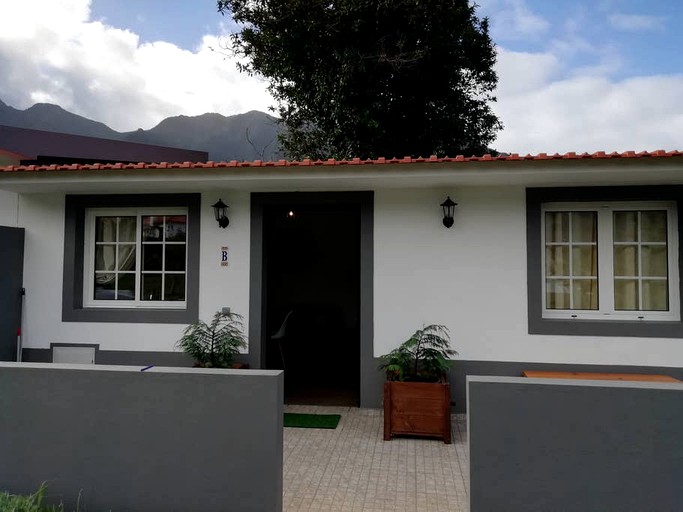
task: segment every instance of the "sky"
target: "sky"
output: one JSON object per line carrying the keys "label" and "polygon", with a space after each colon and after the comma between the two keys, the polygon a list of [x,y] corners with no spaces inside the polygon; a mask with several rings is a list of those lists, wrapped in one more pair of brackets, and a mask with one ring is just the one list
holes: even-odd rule
{"label": "sky", "polygon": [[[488,16],[497,53],[498,86],[494,108],[504,125],[491,147],[512,153],[683,150],[683,2],[678,0],[477,0],[479,16]],[[215,0],[0,0],[0,100],[20,110],[39,102],[55,103],[74,113],[102,122],[119,131],[151,128],[166,117],[217,112],[228,115],[254,110],[267,111],[274,103],[263,79],[238,72],[234,56],[221,50],[234,26],[230,18],[217,13]]]}

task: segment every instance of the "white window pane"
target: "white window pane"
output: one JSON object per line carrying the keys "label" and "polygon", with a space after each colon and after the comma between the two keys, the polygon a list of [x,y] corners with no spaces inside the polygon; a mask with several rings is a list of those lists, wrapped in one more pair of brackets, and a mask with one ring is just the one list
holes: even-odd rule
{"label": "white window pane", "polygon": [[185,244],[180,244],[176,245],[165,245],[165,263],[164,270],[169,271],[184,271],[186,264],[186,251]]}
{"label": "white window pane", "polygon": [[86,304],[107,307],[101,301],[129,301],[132,307],[142,306],[141,301],[186,301],[187,241],[187,231],[188,215],[180,210],[164,208],[157,211],[146,208],[113,208],[86,212],[89,228],[86,232],[86,245],[92,254],[85,270],[85,282],[91,283],[84,297]]}
{"label": "white window pane", "polygon": [[136,217],[119,217],[118,228],[118,242],[136,242],[137,219]]}
{"label": "white window pane", "polygon": [[641,248],[642,254],[642,275],[650,277],[667,277],[667,247],[662,245],[654,246],[643,245]]}
{"label": "white window pane", "polygon": [[572,309],[581,310],[598,310],[598,294],[597,279],[576,279],[572,281],[573,305]]}
{"label": "white window pane", "polygon": [[115,242],[117,233],[117,217],[96,217],[96,242]]}
{"label": "white window pane", "polygon": [[550,246],[546,248],[546,276],[569,276],[569,246]]}
{"label": "white window pane", "polygon": [[621,246],[614,246],[614,276],[639,276],[638,259],[638,245],[623,245]]}
{"label": "white window pane", "polygon": [[615,289],[615,309],[622,311],[634,311],[639,310],[638,280],[632,279],[618,279],[614,281]]}
{"label": "white window pane", "polygon": [[142,242],[155,241],[163,241],[163,216],[142,216]]}
{"label": "white window pane", "polygon": [[614,242],[633,242],[638,241],[638,212],[634,211],[623,211],[619,212],[614,212]]}
{"label": "white window pane", "polygon": [[143,254],[142,261],[142,269],[145,271],[162,271],[162,265],[163,245],[159,244],[142,244],[142,250]]}
{"label": "white window pane", "polygon": [[136,254],[136,246],[133,244],[119,244],[118,247],[119,254],[118,255],[118,270],[135,270],[136,260],[135,256]]}
{"label": "white window pane", "polygon": [[572,243],[583,242],[597,242],[597,216],[596,212],[571,212],[572,236]]}
{"label": "white window pane", "polygon": [[185,274],[165,274],[164,300],[171,301],[181,301],[185,300]]}
{"label": "white window pane", "polygon": [[570,309],[570,283],[569,279],[548,279],[546,282],[546,309]]}
{"label": "white window pane", "polygon": [[117,293],[116,300],[135,300],[135,273],[118,273]]}
{"label": "white window pane", "polygon": [[94,300],[115,300],[116,273],[96,273],[94,287]]}
{"label": "white window pane", "polygon": [[593,277],[597,276],[597,246],[588,246],[576,245],[572,247],[572,276],[576,276],[585,277],[589,276]]}
{"label": "white window pane", "polygon": [[162,300],[162,274],[146,274],[142,273],[142,295],[141,300],[146,301],[158,301]]}
{"label": "white window pane", "polygon": [[548,212],[545,214],[546,242],[569,242],[569,212]]}
{"label": "white window pane", "polygon": [[645,311],[668,311],[668,290],[667,281],[663,280],[644,280],[642,282],[642,299],[643,305],[642,309]]}
{"label": "white window pane", "polygon": [[95,248],[95,271],[111,271],[115,270],[116,262],[116,245],[106,244],[108,245],[97,245]]}
{"label": "white window pane", "polygon": [[641,211],[641,240],[644,242],[667,242],[667,215],[666,211]]}
{"label": "white window pane", "polygon": [[183,215],[178,215],[174,216],[165,216],[165,241],[182,242],[186,241],[186,226],[187,218]]}
{"label": "white window pane", "polygon": [[[667,202],[571,202],[563,203],[547,203],[543,205],[544,263],[544,304],[547,318],[567,318],[576,311],[579,318],[600,321],[634,319],[643,318],[643,312],[651,312],[644,317],[650,320],[677,320],[679,299],[678,286],[678,235],[675,207]],[[670,263],[673,257],[676,261],[673,267]]]}

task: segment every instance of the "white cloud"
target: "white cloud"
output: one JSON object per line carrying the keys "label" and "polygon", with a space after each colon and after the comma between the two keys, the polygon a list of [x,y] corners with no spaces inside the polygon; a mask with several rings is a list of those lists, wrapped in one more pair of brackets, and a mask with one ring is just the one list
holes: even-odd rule
{"label": "white cloud", "polygon": [[476,3],[481,5],[478,14],[491,16],[491,32],[494,40],[507,40],[536,38],[546,33],[550,27],[550,23],[542,17],[533,13],[524,0],[482,0]]}
{"label": "white cloud", "polygon": [[499,78],[497,93],[499,97],[509,97],[525,93],[532,93],[553,80],[562,69],[561,62],[556,56],[550,53],[511,52],[499,47],[497,51],[497,64],[496,68]]}
{"label": "white cloud", "polygon": [[498,64],[499,80],[498,103],[493,107],[505,126],[493,145],[497,150],[516,153],[608,151],[675,149],[683,148],[683,75],[637,77],[615,82],[605,76],[582,75],[556,79],[553,74],[538,72],[525,77],[524,70],[535,67],[544,61],[552,62],[551,56],[500,51]]}
{"label": "white cloud", "polygon": [[655,30],[663,28],[665,19],[659,16],[645,15],[638,15],[618,13],[609,16],[608,19],[611,25],[616,28],[621,30],[632,31]]}
{"label": "white cloud", "polygon": [[118,130],[132,130],[139,127],[150,128],[166,117],[174,115],[197,115],[207,112],[217,112],[227,115],[255,109],[264,110],[273,103],[264,82],[239,73],[232,58],[211,51],[210,46],[218,47],[218,36],[206,35],[195,52],[185,51],[167,42],[140,43],[139,35],[90,20],[90,2],[86,0],[25,0],[4,5],[0,26],[0,99],[17,108],[26,108],[38,100],[55,103],[75,113],[101,121]]}

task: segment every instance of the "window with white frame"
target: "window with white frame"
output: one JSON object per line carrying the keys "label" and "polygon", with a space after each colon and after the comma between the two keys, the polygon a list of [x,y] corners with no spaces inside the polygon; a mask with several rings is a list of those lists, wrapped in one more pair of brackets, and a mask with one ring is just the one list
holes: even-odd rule
{"label": "window with white frame", "polygon": [[680,310],[678,288],[678,248],[676,210],[674,202],[632,202],[628,203],[547,203],[542,205],[543,318],[555,318],[680,321]]}
{"label": "window with white frame", "polygon": [[86,209],[84,269],[84,307],[121,307],[184,308],[186,304],[187,272],[187,209],[140,208],[99,209]]}

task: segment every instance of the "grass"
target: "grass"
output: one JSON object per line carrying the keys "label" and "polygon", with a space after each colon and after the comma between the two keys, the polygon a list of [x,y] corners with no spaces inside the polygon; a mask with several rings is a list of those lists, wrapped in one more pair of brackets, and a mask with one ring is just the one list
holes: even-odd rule
{"label": "grass", "polygon": [[335,429],[339,422],[341,416],[336,414],[310,414],[288,413],[284,413],[284,427],[307,428]]}
{"label": "grass", "polygon": [[[37,491],[30,495],[13,495],[6,491],[0,491],[0,512],[65,512],[63,504],[55,505],[46,505],[42,502],[44,501],[47,485],[44,481]],[[80,492],[78,499],[75,512],[78,512],[80,508]]]}
{"label": "grass", "polygon": [[0,512],[64,512],[63,506],[47,506],[43,504],[45,492],[47,486],[43,483],[36,492],[28,496],[14,495],[4,492],[0,493]]}

